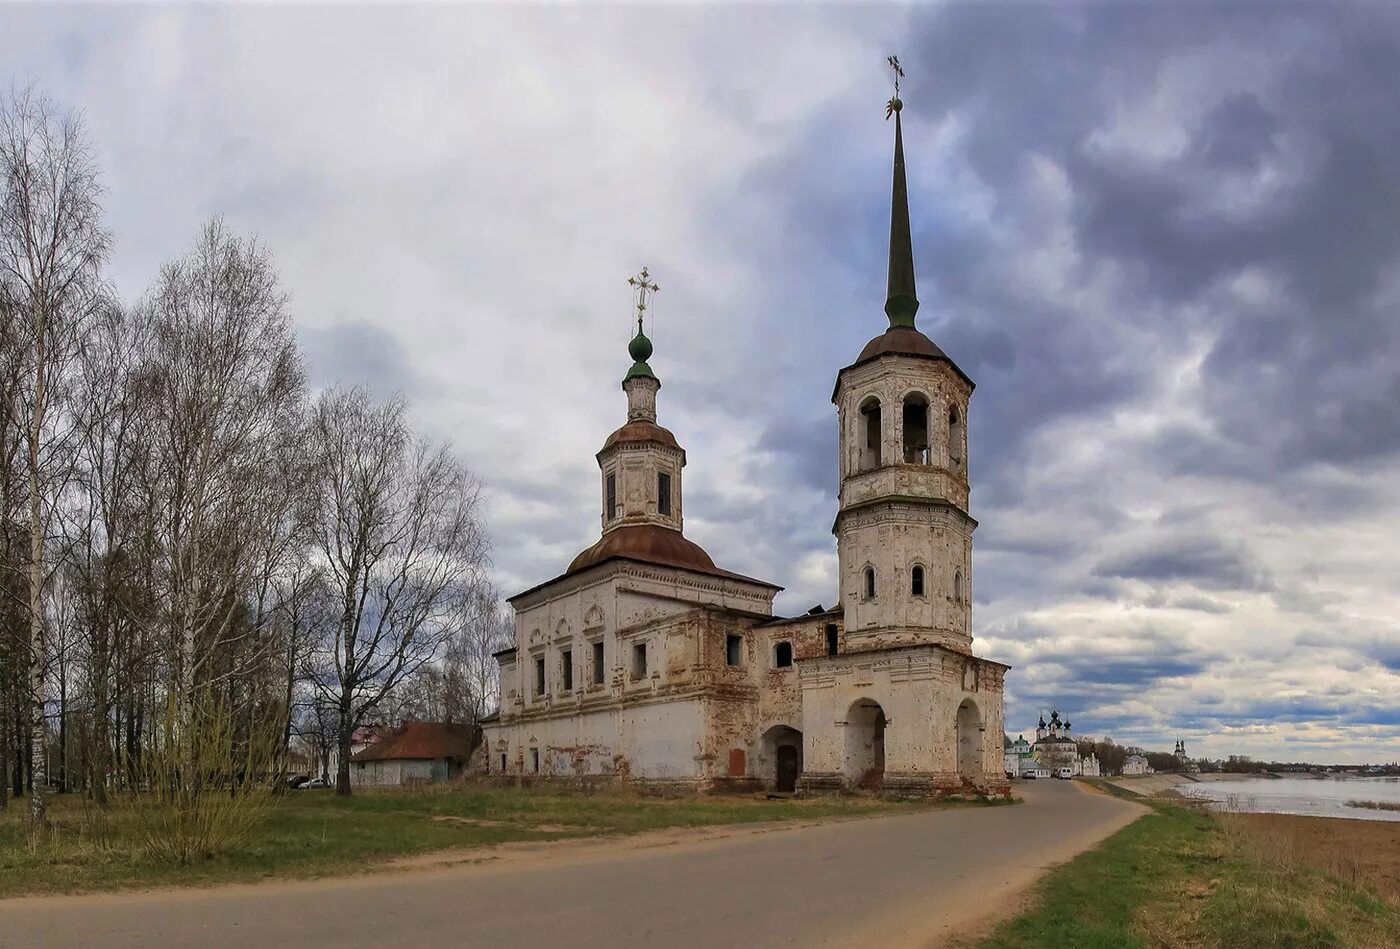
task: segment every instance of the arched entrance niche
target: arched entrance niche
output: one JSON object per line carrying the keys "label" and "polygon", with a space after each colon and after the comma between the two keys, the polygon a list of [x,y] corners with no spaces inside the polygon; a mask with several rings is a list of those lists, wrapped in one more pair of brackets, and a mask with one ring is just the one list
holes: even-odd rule
{"label": "arched entrance niche", "polygon": [[886,717],[882,707],[875,701],[868,699],[859,699],[851,705],[846,716],[845,735],[845,762],[844,775],[851,786],[878,788],[882,782],[885,765],[885,745]]}
{"label": "arched entrance niche", "polygon": [[774,791],[794,791],[802,769],[802,732],[787,725],[776,725],[765,732],[762,737],[764,758],[769,768],[768,778]]}
{"label": "arched entrance niche", "polygon": [[980,780],[984,778],[982,759],[983,755],[983,727],[980,713],[976,705],[970,698],[962,702],[957,711],[956,723],[958,772],[962,778],[970,780]]}

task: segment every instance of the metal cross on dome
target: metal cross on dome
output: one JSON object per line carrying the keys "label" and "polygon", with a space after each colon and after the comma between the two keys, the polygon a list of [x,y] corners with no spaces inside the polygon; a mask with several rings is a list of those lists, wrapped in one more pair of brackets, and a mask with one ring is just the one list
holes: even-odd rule
{"label": "metal cross on dome", "polygon": [[900,79],[905,75],[900,64],[897,56],[892,55],[887,57],[887,62],[892,69],[894,74],[894,96],[887,102],[887,119],[896,111],[899,109],[899,87]]}
{"label": "metal cross on dome", "polygon": [[636,301],[638,332],[642,332],[643,317],[648,305],[649,296],[659,291],[659,287],[651,278],[647,268],[643,267],[638,275],[628,278],[629,285],[633,287],[636,294]]}

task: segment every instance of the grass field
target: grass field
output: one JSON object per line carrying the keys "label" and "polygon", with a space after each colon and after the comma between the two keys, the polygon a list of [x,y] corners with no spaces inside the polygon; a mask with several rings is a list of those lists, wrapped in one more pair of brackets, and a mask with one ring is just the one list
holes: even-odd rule
{"label": "grass field", "polygon": [[366,793],[343,799],[323,790],[295,791],[278,798],[247,838],[220,856],[183,866],[160,862],[140,853],[136,824],[130,812],[115,806],[103,825],[76,795],[51,798],[51,830],[46,840],[34,849],[28,843],[26,806],[12,806],[0,813],[0,896],[172,885],[196,885],[286,877],[302,878],[360,872],[380,867],[393,858],[453,848],[486,847],[500,843],[604,835],[623,835],[658,829],[778,821],[834,819],[903,812],[931,805],[848,797],[776,800],[745,796],[662,798],[619,792],[576,793],[512,788]]}
{"label": "grass field", "polygon": [[1216,815],[1188,806],[1150,799],[1151,812],[1087,853],[1048,874],[1038,888],[1032,910],[1007,922],[979,944],[984,949],[1016,949],[1045,946],[1120,949],[1131,947],[1286,947],[1400,947],[1400,902],[1360,865],[1315,847],[1302,846],[1297,823],[1251,820],[1258,815]]}

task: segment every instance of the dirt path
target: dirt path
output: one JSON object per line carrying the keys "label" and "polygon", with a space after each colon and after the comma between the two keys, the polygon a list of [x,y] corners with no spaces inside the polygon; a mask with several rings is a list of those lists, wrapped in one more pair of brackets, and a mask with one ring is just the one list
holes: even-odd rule
{"label": "dirt path", "polygon": [[0,935],[6,944],[75,947],[197,946],[201,949],[256,946],[349,947],[382,945],[386,937],[402,944],[577,947],[733,945],[926,946],[1014,910],[1037,876],[1139,816],[1141,806],[1052,781],[1026,785],[1026,806],[960,809],[802,827],[786,825],[665,832],[618,840],[589,840],[510,846],[488,853],[440,855],[430,866],[342,879],[70,897],[37,897],[0,901]]}

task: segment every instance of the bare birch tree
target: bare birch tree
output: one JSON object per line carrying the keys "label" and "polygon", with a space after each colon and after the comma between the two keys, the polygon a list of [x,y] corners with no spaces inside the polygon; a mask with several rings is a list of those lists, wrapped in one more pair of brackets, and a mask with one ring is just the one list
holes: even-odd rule
{"label": "bare birch tree", "polygon": [[31,827],[41,829],[46,822],[44,692],[46,670],[43,614],[44,590],[50,567],[45,548],[62,484],[71,467],[69,419],[63,409],[64,390],[86,326],[101,302],[100,270],[108,250],[108,236],[102,225],[98,174],[83,124],[76,113],[63,111],[38,92],[28,89],[12,93],[0,110],[0,305],[17,338],[4,369],[18,382],[5,409],[22,434],[27,499],[26,522],[29,537],[27,613],[30,633],[28,646],[29,726],[32,744]]}
{"label": "bare birch tree", "polygon": [[378,404],[362,389],[326,392],[316,403],[312,424],[313,452],[317,460],[315,542],[336,602],[336,614],[313,656],[312,679],[316,690],[336,704],[338,716],[337,795],[350,794],[350,741],[355,730],[400,682],[431,660],[462,624],[462,603],[483,579],[489,549],[481,519],[480,483],[445,447],[415,437],[408,424],[406,403],[399,397]]}

